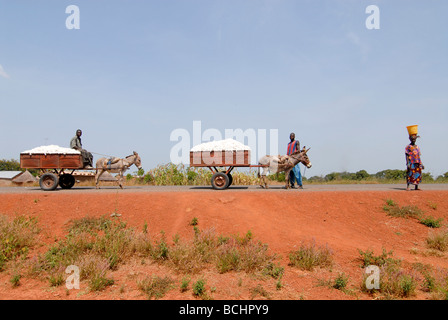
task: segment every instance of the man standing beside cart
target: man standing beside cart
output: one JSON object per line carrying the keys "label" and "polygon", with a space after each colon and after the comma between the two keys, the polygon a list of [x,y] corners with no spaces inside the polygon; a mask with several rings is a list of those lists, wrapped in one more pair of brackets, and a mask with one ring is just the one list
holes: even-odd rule
{"label": "man standing beside cart", "polygon": [[[295,167],[293,167],[289,174],[289,181],[291,188],[296,188],[294,184],[296,180],[299,189],[303,189],[301,171],[298,163]],[[298,150],[300,150],[300,144],[298,140],[295,140],[295,133],[291,133],[290,136],[290,142],[288,143],[287,150],[287,155],[290,155]]]}
{"label": "man standing beside cart", "polygon": [[76,132],[76,136],[72,138],[70,142],[70,148],[80,151],[83,159],[83,164],[85,169],[93,169],[92,160],[93,162],[93,155],[89,152],[86,150],[82,148],[81,138],[82,132],[79,128]]}

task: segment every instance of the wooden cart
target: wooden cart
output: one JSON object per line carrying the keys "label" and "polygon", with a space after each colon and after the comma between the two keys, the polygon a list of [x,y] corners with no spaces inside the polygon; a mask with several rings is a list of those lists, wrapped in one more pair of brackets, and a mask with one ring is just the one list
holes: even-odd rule
{"label": "wooden cart", "polygon": [[[31,154],[25,153],[20,153],[20,167],[26,169],[39,169],[42,173],[42,174],[39,180],[39,184],[42,190],[48,191],[55,190],[59,186],[64,189],[69,189],[73,187],[75,183],[75,179],[73,175],[73,172],[78,169],[83,169],[83,163],[81,154],[41,154],[35,153]],[[72,170],[71,173],[66,173],[66,170]]]}
{"label": "wooden cart", "polygon": [[250,165],[250,150],[232,151],[226,151],[197,151],[196,152],[190,151],[190,167],[208,167],[213,173],[211,180],[212,187],[217,190],[223,190],[229,187],[233,183],[233,179],[231,173],[235,167],[244,167],[248,168],[255,167],[261,167],[261,165]]}

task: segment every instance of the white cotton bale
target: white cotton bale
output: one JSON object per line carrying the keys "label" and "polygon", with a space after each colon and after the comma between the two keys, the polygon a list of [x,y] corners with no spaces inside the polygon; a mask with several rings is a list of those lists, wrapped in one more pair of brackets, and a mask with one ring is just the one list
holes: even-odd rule
{"label": "white cotton bale", "polygon": [[62,147],[55,145],[48,145],[46,146],[42,146],[36,147],[32,149],[21,152],[21,154],[80,154],[80,151],[74,149]]}
{"label": "white cotton bale", "polygon": [[191,149],[191,152],[214,151],[239,151],[252,150],[247,146],[242,143],[232,139],[226,139],[224,140],[220,140],[203,143],[195,146]]}

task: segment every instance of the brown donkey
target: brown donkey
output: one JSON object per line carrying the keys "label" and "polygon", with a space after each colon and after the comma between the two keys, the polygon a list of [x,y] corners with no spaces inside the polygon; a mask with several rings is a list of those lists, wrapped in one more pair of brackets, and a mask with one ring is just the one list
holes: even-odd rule
{"label": "brown donkey", "polygon": [[[276,156],[267,155],[261,158],[258,163],[261,167],[258,168],[258,176],[260,179],[260,186],[263,188],[268,188],[266,179],[266,175],[268,172],[272,174],[279,172],[285,172],[286,189],[290,189],[289,182],[289,174],[293,167],[300,163],[304,164],[307,168],[311,168],[311,163],[307,155],[307,153],[311,148],[306,149],[305,146],[302,150],[298,150],[290,155]],[[261,168],[262,172],[260,174],[260,169]]]}
{"label": "brown donkey", "polygon": [[96,188],[99,189],[99,185],[98,184],[100,176],[106,171],[115,173],[119,173],[120,176],[118,181],[120,188],[123,188],[122,184],[123,180],[123,174],[130,166],[135,165],[140,171],[141,167],[141,159],[137,152],[134,151],[133,154],[126,157],[122,159],[120,158],[101,158],[96,161],[96,173],[95,180]]}

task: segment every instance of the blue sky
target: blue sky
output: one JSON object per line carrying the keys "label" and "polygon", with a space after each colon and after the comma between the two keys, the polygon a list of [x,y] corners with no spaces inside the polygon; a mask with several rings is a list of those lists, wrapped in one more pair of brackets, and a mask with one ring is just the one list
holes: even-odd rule
{"label": "blue sky", "polygon": [[[83,146],[92,152],[123,157],[135,150],[140,153],[145,171],[170,161],[170,151],[177,143],[169,140],[171,132],[179,127],[192,132],[193,121],[201,121],[202,129],[214,128],[224,133],[224,129],[277,129],[279,137],[279,152],[285,154],[290,132],[294,132],[301,144],[312,148],[309,155],[314,165],[305,176],[322,175],[335,171],[356,171],[364,169],[371,173],[386,169],[405,169],[404,148],[408,141],[406,126],[418,123],[423,161],[427,171],[436,176],[447,171],[448,150],[444,148],[448,111],[448,64],[447,1],[423,0],[364,1],[360,0],[169,0],[10,1],[0,0],[0,158],[18,158],[21,151],[48,144],[67,146],[77,128],[83,129]],[[65,11],[68,5],[77,5],[80,11],[80,30],[67,30],[65,23],[68,15]],[[380,9],[380,30],[366,29],[366,8],[374,4]]]}

